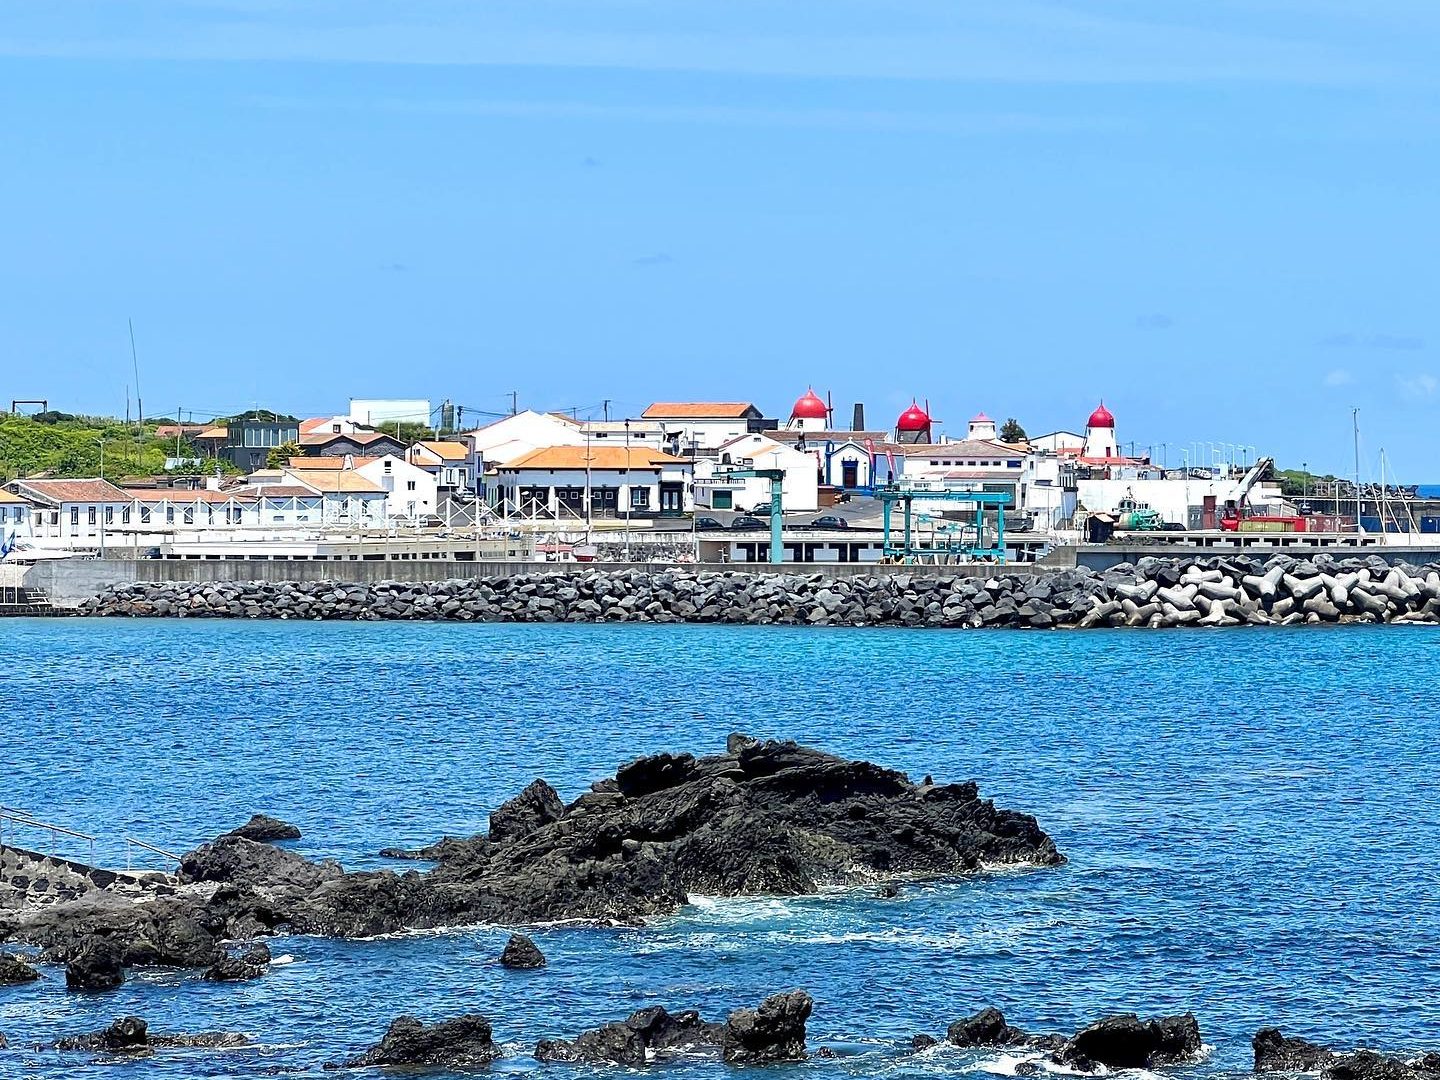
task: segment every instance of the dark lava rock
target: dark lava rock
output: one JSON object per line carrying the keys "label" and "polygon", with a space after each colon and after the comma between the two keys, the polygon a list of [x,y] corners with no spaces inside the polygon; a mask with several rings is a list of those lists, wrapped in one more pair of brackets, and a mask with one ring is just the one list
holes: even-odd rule
{"label": "dark lava rock", "polygon": [[724,1025],[704,1021],[696,1010],[686,1010],[673,1015],[659,1005],[633,1012],[624,1024],[639,1034],[649,1051],[677,1053],[689,1052],[720,1045]]}
{"label": "dark lava rock", "polygon": [[500,842],[522,839],[546,824],[559,820],[564,816],[565,806],[555,789],[542,779],[536,779],[517,796],[504,803],[491,814],[488,837],[491,841]]}
{"label": "dark lava rock", "polygon": [[0,1033],[0,1050],[8,1049],[8,1043],[3,1033]]}
{"label": "dark lava rock", "polygon": [[993,1007],[988,1007],[970,1017],[952,1023],[947,1030],[946,1038],[949,1043],[961,1048],[1014,1046],[1029,1041],[1029,1036],[1024,1032],[1008,1025],[1003,1014]]}
{"label": "dark lava rock", "polygon": [[1193,1014],[1140,1020],[1134,1013],[1107,1017],[1083,1029],[1054,1054],[1058,1063],[1084,1068],[1096,1063],[1114,1068],[1150,1068],[1194,1059],[1201,1047],[1200,1031]]}
{"label": "dark lava rock", "polygon": [[413,1016],[401,1016],[392,1022],[381,1042],[361,1056],[347,1063],[351,1067],[380,1066],[430,1067],[464,1067],[488,1064],[499,1058],[501,1053],[493,1042],[491,1024],[482,1016],[472,1014],[427,1026]]}
{"label": "dark lava rock", "polygon": [[302,835],[301,830],[295,825],[264,814],[254,814],[248,822],[226,834],[257,842],[269,842],[301,839]]}
{"label": "dark lava rock", "polygon": [[911,1051],[917,1053],[926,1050],[939,1044],[939,1040],[927,1034],[918,1034],[912,1037],[911,1044]]}
{"label": "dark lava rock", "polygon": [[508,940],[500,956],[501,965],[510,969],[536,969],[546,966],[546,960],[543,954],[529,937],[515,932]]}
{"label": "dark lava rock", "polygon": [[572,1041],[544,1040],[537,1044],[534,1055],[540,1062],[579,1062],[601,1064],[613,1064],[631,1067],[644,1066],[646,1059],[646,1048],[642,1036],[624,1023],[610,1023],[583,1033]]}
{"label": "dark lava rock", "polygon": [[242,951],[228,952],[219,958],[204,974],[204,980],[219,982],[246,981],[259,978],[266,973],[272,958],[270,948],[263,943],[253,943]]}
{"label": "dark lava rock", "polygon": [[1299,1038],[1287,1038],[1276,1028],[1266,1028],[1258,1031],[1252,1040],[1255,1072],[1306,1072],[1317,1071],[1335,1060],[1336,1054],[1329,1049]]}
{"label": "dark lava rock", "polygon": [[225,834],[185,855],[179,866],[180,881],[189,884],[211,882],[262,889],[271,894],[308,894],[326,881],[341,877],[344,871],[334,862],[314,863],[295,853],[234,834]]}
{"label": "dark lava rock", "polygon": [[182,885],[216,887],[208,899],[203,889],[154,884],[155,898],[144,902],[103,892],[23,914],[0,916],[0,939],[41,945],[45,959],[70,960],[88,936],[104,935],[122,946],[122,964],[208,967],[218,962],[222,940],[245,939],[286,928],[295,933],[351,937],[482,922],[513,925],[563,919],[627,924],[683,906],[691,893],[808,895],[827,885],[865,883],[905,875],[946,875],[974,871],[989,863],[1056,865],[1065,861],[1033,818],[983,801],[974,782],[915,785],[904,773],[785,742],[758,742],[739,736],[719,755],[660,754],[632,761],[564,807],[549,786],[537,781],[491,816],[491,835],[442,841],[415,854],[438,861],[428,872],[346,872],[334,862],[312,862],[291,851],[229,833],[185,855],[178,870]]}
{"label": "dark lava rock", "polygon": [[1383,1055],[1369,1050],[1359,1050],[1351,1053],[1337,1056],[1325,1066],[1322,1074],[1323,1080],[1436,1080],[1440,1075],[1440,1054],[1428,1054],[1413,1062],[1396,1056]]}
{"label": "dark lava rock", "polygon": [[32,966],[20,957],[7,955],[0,955],[0,986],[9,985],[17,985],[37,981],[40,977],[39,972]]}
{"label": "dark lava rock", "polygon": [[706,1022],[693,1010],[672,1014],[659,1005],[633,1012],[624,1022],[607,1024],[585,1032],[573,1040],[543,1040],[535,1047],[535,1057],[542,1062],[574,1062],[623,1065],[633,1067],[645,1064],[648,1054],[664,1057],[701,1050],[713,1050],[720,1042],[724,1026]]}
{"label": "dark lava rock", "polygon": [[54,1045],[55,1049],[63,1051],[94,1051],[110,1053],[143,1052],[150,1048],[146,1021],[136,1016],[126,1016],[115,1020],[102,1031],[60,1039]]}
{"label": "dark lava rock", "polygon": [[68,989],[79,990],[110,990],[123,985],[122,950],[116,943],[106,938],[92,937],[83,942],[66,966],[66,984]]}
{"label": "dark lava rock", "polygon": [[897,884],[887,883],[877,888],[877,897],[884,899],[892,899],[900,896],[900,889]]}
{"label": "dark lava rock", "polygon": [[803,1060],[806,1055],[806,1023],[813,1006],[813,1000],[803,989],[767,997],[757,1009],[739,1009],[730,1014],[721,1037],[721,1048],[724,1061],[730,1064],[757,1064],[769,1062]]}
{"label": "dark lava rock", "polygon": [[245,1035],[228,1032],[210,1032],[197,1034],[155,1035],[149,1033],[146,1021],[137,1016],[127,1016],[115,1020],[104,1030],[83,1035],[64,1038],[56,1042],[53,1048],[62,1051],[81,1051],[117,1054],[146,1054],[156,1049],[181,1048],[229,1048],[247,1045],[249,1041]]}

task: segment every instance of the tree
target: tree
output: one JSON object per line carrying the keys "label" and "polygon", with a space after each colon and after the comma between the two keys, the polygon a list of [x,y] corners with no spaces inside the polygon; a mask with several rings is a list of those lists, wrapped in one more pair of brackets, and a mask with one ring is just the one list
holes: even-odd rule
{"label": "tree", "polygon": [[291,458],[302,456],[303,452],[298,443],[291,441],[272,448],[267,452],[266,464],[268,469],[277,469],[287,466]]}
{"label": "tree", "polygon": [[1024,429],[1013,416],[1005,421],[1000,431],[1000,440],[1007,443],[1022,443],[1028,441],[1028,437]]}

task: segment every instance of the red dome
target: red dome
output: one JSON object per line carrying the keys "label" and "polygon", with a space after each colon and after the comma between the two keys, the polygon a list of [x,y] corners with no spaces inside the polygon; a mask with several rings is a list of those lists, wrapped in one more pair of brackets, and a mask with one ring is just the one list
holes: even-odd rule
{"label": "red dome", "polygon": [[1091,415],[1087,423],[1087,428],[1114,428],[1115,424],[1114,417],[1102,402]]}
{"label": "red dome", "polygon": [[807,389],[805,395],[798,399],[792,408],[791,419],[811,419],[828,420],[829,410],[825,402],[816,395],[812,389]]}
{"label": "red dome", "polygon": [[898,432],[918,432],[926,430],[930,427],[931,420],[927,413],[912,400],[912,405],[897,419],[896,428]]}

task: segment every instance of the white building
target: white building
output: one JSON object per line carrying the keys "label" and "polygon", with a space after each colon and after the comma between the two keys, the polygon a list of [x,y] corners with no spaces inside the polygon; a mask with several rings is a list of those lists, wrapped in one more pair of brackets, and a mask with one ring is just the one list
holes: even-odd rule
{"label": "white building", "polygon": [[642,420],[662,423],[670,436],[679,435],[678,448],[680,453],[695,456],[717,449],[733,439],[750,432],[753,426],[763,419],[763,413],[749,402],[655,402],[642,413]]}
{"label": "white building", "polygon": [[31,535],[30,517],[32,509],[30,503],[20,496],[4,490],[0,490],[0,551],[4,550],[19,540],[29,540]]}
{"label": "white building", "polygon": [[782,501],[784,510],[806,512],[818,510],[818,470],[815,455],[760,434],[746,434],[731,440],[721,446],[716,457],[699,459],[695,462],[696,504],[707,508],[721,510],[750,509],[771,503],[771,481],[761,478],[726,478],[727,469],[783,470]]}
{"label": "white building", "polygon": [[998,435],[995,422],[982,411],[969,421],[967,433],[967,439],[977,441],[998,441]]}
{"label": "white building", "polygon": [[583,435],[593,445],[648,447],[671,453],[677,452],[683,432],[678,429],[672,432],[665,422],[638,419],[619,421],[584,421],[582,429]]}
{"label": "white building", "polygon": [[344,434],[349,435],[368,430],[364,425],[357,423],[347,416],[310,418],[300,421],[298,427],[300,437],[333,434]]}
{"label": "white building", "polygon": [[424,440],[412,445],[406,456],[409,463],[426,471],[434,477],[439,491],[446,492],[476,490],[477,456],[467,443],[450,440]]}
{"label": "white building", "polygon": [[29,503],[32,508],[29,514],[30,535],[37,547],[59,549],[98,551],[105,546],[107,528],[113,533],[117,527],[130,524],[132,513],[132,499],[128,493],[102,478],[56,480],[16,480],[7,485],[7,490]]}
{"label": "white building", "polygon": [[553,414],[526,410],[498,420],[467,433],[463,436],[488,471],[539,449],[557,446],[576,446],[585,444],[585,436],[579,423]]}
{"label": "white building", "polygon": [[438,506],[438,481],[435,474],[392,454],[375,457],[343,457],[291,458],[285,472],[288,477],[306,483],[325,474],[334,474],[349,471],[369,481],[385,492],[385,516],[388,522],[418,524],[436,515]]}
{"label": "white building", "polygon": [[493,504],[508,514],[549,516],[572,521],[629,515],[676,516],[690,509],[691,461],[648,448],[601,447],[557,446],[539,449],[496,468]]}

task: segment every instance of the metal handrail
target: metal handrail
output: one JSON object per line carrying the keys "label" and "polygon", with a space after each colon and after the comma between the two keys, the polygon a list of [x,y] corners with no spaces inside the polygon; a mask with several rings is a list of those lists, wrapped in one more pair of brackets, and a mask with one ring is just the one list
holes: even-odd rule
{"label": "metal handrail", "polygon": [[[178,863],[182,861],[182,856],[176,855],[140,840],[127,836],[125,839],[127,845],[134,845],[166,857]],[[129,867],[129,851],[127,846],[127,870]]]}
{"label": "metal handrail", "polygon": [[[15,824],[49,831],[52,835],[52,849],[57,833],[88,841],[90,847],[90,865],[95,866],[95,847],[96,837],[50,823],[40,821],[29,816],[16,813],[0,805],[0,821],[7,820]],[[3,839],[3,832],[0,832],[0,839]]]}

